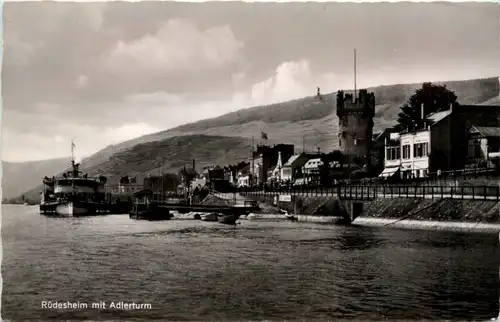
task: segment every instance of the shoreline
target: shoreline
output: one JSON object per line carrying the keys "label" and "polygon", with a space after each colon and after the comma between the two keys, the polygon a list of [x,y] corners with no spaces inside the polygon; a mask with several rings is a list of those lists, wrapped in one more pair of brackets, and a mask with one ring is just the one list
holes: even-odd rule
{"label": "shoreline", "polygon": [[[395,229],[408,229],[434,231],[465,232],[478,233],[500,233],[500,223],[496,224],[478,222],[478,223],[469,222],[451,221],[416,220],[406,219],[401,220],[397,219],[382,218],[366,217],[362,216],[355,219],[351,224],[352,226],[377,227]],[[342,218],[335,216],[307,215],[296,215],[297,222],[302,222],[322,224],[337,224],[342,222]],[[252,214],[246,217],[240,218],[242,220],[269,221],[290,221],[286,216],[278,214]]]}
{"label": "shoreline", "polygon": [[449,221],[418,220],[405,219],[401,220],[395,219],[382,218],[364,217],[362,216],[355,219],[351,224],[354,226],[381,227],[387,228],[406,229],[431,230],[436,231],[470,232],[477,232],[500,233],[500,224],[480,223],[482,222],[475,223],[471,222]]}

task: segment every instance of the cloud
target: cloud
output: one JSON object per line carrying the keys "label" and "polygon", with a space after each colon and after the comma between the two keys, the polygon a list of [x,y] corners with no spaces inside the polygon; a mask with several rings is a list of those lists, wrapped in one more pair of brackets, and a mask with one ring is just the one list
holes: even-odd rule
{"label": "cloud", "polygon": [[[93,109],[86,109],[83,115],[74,115],[74,109],[50,103],[39,103],[36,109],[40,114],[13,110],[7,110],[5,114],[7,125],[4,129],[2,150],[4,159],[13,161],[20,160],[67,156],[70,139],[75,140],[79,157],[87,156],[106,146],[187,123],[218,116],[253,106],[278,102],[315,94],[317,86],[333,86],[333,75],[329,73],[314,75],[307,60],[285,62],[275,67],[275,73],[268,78],[229,96],[224,100],[192,101],[188,95],[169,93],[161,91],[129,94],[119,101],[95,103]],[[86,75],[79,75],[77,82],[82,86],[87,85],[88,79]],[[234,80],[239,81],[245,77],[244,73],[235,73]],[[14,124],[32,124],[29,128],[19,129]],[[30,151],[29,158],[22,151]]]}
{"label": "cloud", "polygon": [[[8,126],[3,127],[2,140],[2,156],[5,160],[14,161],[35,160],[70,156],[70,143],[73,139],[76,145],[75,154],[78,160],[91,154],[109,145],[121,142],[147,134],[157,132],[161,130],[143,122],[127,123],[117,127],[98,127],[90,125],[54,123],[48,132],[40,135],[29,132],[20,131]],[[29,150],[29,156],[25,153]]]}
{"label": "cloud", "polygon": [[269,104],[279,102],[315,95],[316,91],[316,87],[323,87],[323,92],[333,90],[339,87],[340,83],[335,84],[336,79],[334,73],[319,73],[315,76],[311,69],[310,62],[304,59],[297,61],[290,61],[282,63],[277,67],[273,76],[252,86],[250,94],[250,101],[252,105]]}
{"label": "cloud", "polygon": [[82,89],[86,87],[88,83],[88,77],[85,75],[79,75],[77,79],[77,87],[80,89]]}
{"label": "cloud", "polygon": [[176,72],[189,70],[193,71],[201,69],[218,69],[227,67],[242,60],[242,53],[243,43],[238,41],[228,25],[209,28],[202,30],[193,21],[185,19],[174,19],[162,24],[155,34],[147,34],[139,39],[128,42],[120,40],[111,49],[107,62],[112,69],[119,70],[125,67],[132,68],[138,68],[155,71],[168,72]]}
{"label": "cloud", "polygon": [[[362,6],[333,3],[315,3],[286,5],[225,3],[217,4],[158,3],[145,1],[140,3],[8,3],[4,5],[4,27],[5,47],[2,76],[4,156],[6,160],[46,158],[67,155],[67,144],[56,140],[78,137],[78,152],[88,154],[124,138],[127,133],[139,135],[249,107],[315,95],[317,86],[325,93],[352,86],[352,48],[358,48],[358,86],[364,86],[430,80],[462,79],[498,75],[500,49],[498,39],[498,12],[494,6],[482,4],[367,4]],[[272,29],[259,23],[272,16]],[[294,12],[300,12],[301,20],[297,21]],[[426,16],[426,25],[422,26],[422,16]],[[405,17],[405,25],[400,23],[400,17]]]}
{"label": "cloud", "polygon": [[11,61],[12,66],[21,67],[28,65],[32,59],[36,51],[36,46],[33,44],[22,40],[15,36],[10,37],[6,37],[5,47],[7,51],[11,51],[16,52]]}

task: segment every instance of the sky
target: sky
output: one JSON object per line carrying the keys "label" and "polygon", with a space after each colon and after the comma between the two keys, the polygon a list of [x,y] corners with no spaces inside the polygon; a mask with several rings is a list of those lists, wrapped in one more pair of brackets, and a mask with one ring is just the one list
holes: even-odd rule
{"label": "sky", "polygon": [[353,48],[357,48],[358,88],[378,85],[500,76],[500,7],[494,4],[448,3],[386,3],[382,4],[314,3],[224,3],[124,2],[66,3],[36,1],[4,3],[4,45],[2,79],[3,114],[2,135],[2,160],[15,162],[70,156],[71,139],[75,141],[77,157],[87,156],[109,145],[183,124],[253,106],[274,103],[315,94],[318,85],[323,93],[353,86]]}

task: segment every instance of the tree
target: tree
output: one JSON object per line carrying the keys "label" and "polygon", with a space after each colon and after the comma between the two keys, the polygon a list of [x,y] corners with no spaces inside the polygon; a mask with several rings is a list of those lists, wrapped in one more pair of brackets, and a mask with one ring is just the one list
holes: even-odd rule
{"label": "tree", "polygon": [[339,150],[335,150],[331,152],[331,160],[334,161],[338,162],[342,164],[344,160],[344,157],[343,153]]}
{"label": "tree", "polygon": [[[402,109],[398,116],[398,123],[395,128],[400,131],[409,130],[414,130],[423,128],[424,124],[431,125],[431,121],[426,118],[429,114],[447,110],[450,108],[450,104],[456,105],[457,97],[454,92],[446,88],[446,85],[436,85],[429,82],[423,83],[422,88],[418,89],[400,109]],[[422,119],[422,103],[424,110],[424,116]]]}

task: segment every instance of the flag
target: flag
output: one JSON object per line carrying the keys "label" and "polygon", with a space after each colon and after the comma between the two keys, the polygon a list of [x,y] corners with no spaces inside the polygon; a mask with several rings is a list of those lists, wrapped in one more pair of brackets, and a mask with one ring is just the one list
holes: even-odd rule
{"label": "flag", "polygon": [[71,143],[71,147],[74,148],[76,147],[72,139]]}
{"label": "flag", "polygon": [[268,140],[268,136],[267,133],[266,133],[262,131],[261,132],[261,139],[266,140]]}

